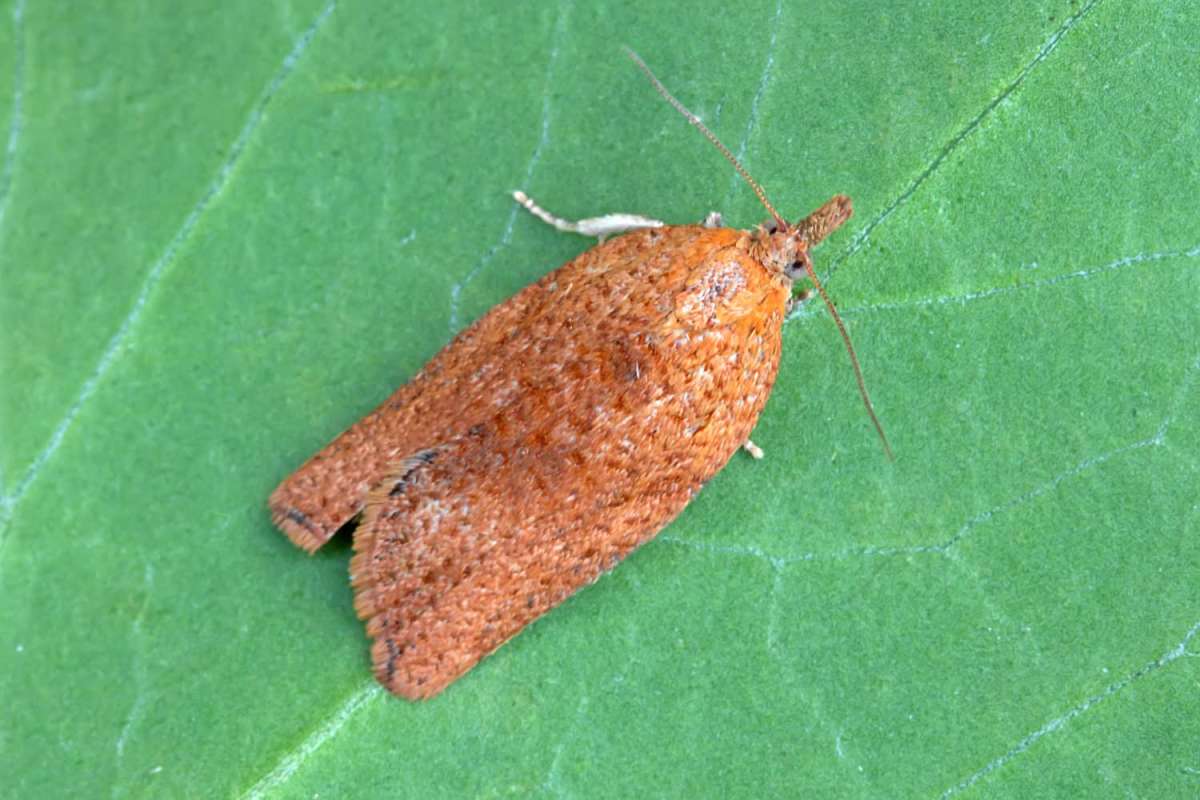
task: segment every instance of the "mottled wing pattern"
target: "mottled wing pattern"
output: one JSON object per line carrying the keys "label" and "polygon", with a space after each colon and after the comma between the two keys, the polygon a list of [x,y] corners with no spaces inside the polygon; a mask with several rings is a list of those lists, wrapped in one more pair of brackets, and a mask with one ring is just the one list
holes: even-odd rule
{"label": "mottled wing pattern", "polygon": [[661,471],[645,496],[634,498],[613,490],[613,486],[630,486],[624,470],[614,461],[588,471],[586,479],[561,456],[532,450],[497,469],[496,434],[488,430],[438,449],[435,459],[406,480],[386,481],[369,499],[355,543],[351,572],[356,594],[356,608],[374,642],[371,655],[376,676],[389,690],[412,699],[432,696],[537,617],[595,579],[682,510],[699,486],[687,470],[678,468]]}
{"label": "mottled wing pattern", "polygon": [[[484,414],[475,414],[460,433],[395,460],[387,477],[376,480],[356,536],[352,571],[358,613],[367,620],[376,675],[391,690],[409,698],[431,697],[534,619],[609,568],[673,519],[747,438],[775,378],[787,288],[739,248],[736,232],[676,228],[635,234],[610,242],[599,260],[594,249],[534,285],[536,293],[526,301],[518,330],[493,346],[505,356],[509,380]],[[660,237],[661,263],[645,263],[645,247],[620,247],[634,237]],[[458,387],[467,396],[479,389],[468,380]],[[469,398],[470,408],[482,410],[477,397]]]}
{"label": "mottled wing pattern", "polygon": [[527,332],[531,321],[552,311],[559,298],[543,286],[551,275],[495,307],[453,339],[423,369],[368,415],[357,422],[286,478],[272,493],[268,503],[275,524],[296,544],[311,553],[323,545],[342,526],[360,512],[369,490],[395,468],[397,460],[432,443],[449,441],[478,420],[486,418],[525,388],[512,378],[513,365],[540,357]]}
{"label": "mottled wing pattern", "polygon": [[312,553],[361,510],[368,492],[405,456],[432,443],[449,441],[509,402],[516,394],[536,388],[538,371],[549,374],[564,368],[558,361],[560,341],[539,338],[545,336],[577,338],[586,343],[599,335],[598,324],[608,330],[626,330],[651,324],[671,311],[674,295],[687,281],[689,269],[716,249],[733,247],[741,233],[733,230],[682,226],[629,233],[597,246],[498,305],[452,340],[418,374],[280,483],[268,501],[274,523],[296,544]]}
{"label": "mottled wing pattern", "polygon": [[[520,328],[529,294],[528,288],[508,302],[494,308],[483,319],[460,334],[411,379],[371,413],[362,418],[285,479],[270,496],[269,504],[275,524],[295,543],[311,553],[323,545],[342,526],[360,512],[368,491],[395,467],[398,459],[432,443],[446,441],[461,432],[464,419],[478,419],[487,414],[495,398],[503,394],[499,366],[512,348],[505,345],[505,332]],[[473,383],[480,389],[472,394],[463,393],[463,386]],[[446,408],[456,408],[456,415],[445,414]]]}

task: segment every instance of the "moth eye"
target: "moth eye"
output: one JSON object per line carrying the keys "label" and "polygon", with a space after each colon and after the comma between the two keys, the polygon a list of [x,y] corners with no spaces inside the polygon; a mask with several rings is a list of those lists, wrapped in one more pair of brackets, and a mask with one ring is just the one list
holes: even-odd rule
{"label": "moth eye", "polygon": [[804,275],[806,271],[807,254],[792,262],[784,271],[787,276],[793,280]]}

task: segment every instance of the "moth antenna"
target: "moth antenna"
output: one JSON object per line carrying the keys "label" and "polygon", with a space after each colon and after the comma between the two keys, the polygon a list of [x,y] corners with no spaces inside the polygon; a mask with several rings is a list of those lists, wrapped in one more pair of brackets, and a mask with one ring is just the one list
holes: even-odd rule
{"label": "moth antenna", "polygon": [[626,46],[623,50],[646,76],[659,94],[693,125],[717,148],[752,189],[760,201],[776,222],[781,231],[789,227],[770,202],[761,186],[754,180],[731,152],[702,121],[671,94],[645,63],[633,50]]}
{"label": "moth antenna", "polygon": [[851,361],[859,392],[869,416],[881,441],[886,454],[890,462],[895,460],[893,452],[880,421],[877,416],[868,392],[857,356],[848,332],[836,308],[816,274],[809,258],[802,260],[808,276],[820,295],[829,310],[843,340]]}
{"label": "moth antenna", "polygon": [[[754,180],[731,152],[703,122],[670,93],[636,52],[627,46],[623,48],[628,56],[645,75],[659,94],[706,137],[722,154],[752,189],[782,231],[792,228],[780,215],[770,202],[761,186]],[[843,340],[850,358],[859,392],[869,416],[881,441],[888,459],[894,461],[894,454],[871,401],[857,356],[848,332],[830,297],[816,275],[810,261],[806,258],[804,263],[807,274],[829,310]]]}

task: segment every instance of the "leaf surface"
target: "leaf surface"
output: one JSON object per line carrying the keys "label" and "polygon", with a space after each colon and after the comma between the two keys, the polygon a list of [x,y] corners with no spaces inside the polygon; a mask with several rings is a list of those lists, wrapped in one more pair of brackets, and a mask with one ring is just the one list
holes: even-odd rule
{"label": "leaf surface", "polygon": [[[20,1],[0,4],[0,197],[0,762],[15,796],[155,797],[1188,796],[1200,792],[1200,594],[1200,430],[1200,115],[1197,5],[1186,2],[925,3],[901,15],[875,3],[690,3],[686,14],[612,2],[495,8],[312,0],[186,10],[128,2],[104,9]],[[838,191],[854,197],[857,216],[815,254],[851,329],[898,461],[881,456],[829,317],[812,304],[787,323],[782,374],[754,437],[767,459],[735,458],[668,531],[534,625],[433,702],[409,705],[374,686],[347,579],[347,542],[305,558],[270,527],[264,499],[282,476],[402,383],[472,318],[589,245],[520,213],[505,192],[519,187],[567,218],[624,210],[688,223],[717,208],[739,227],[765,218],[752,194],[620,55],[625,42],[742,157],[781,210],[796,219]]]}

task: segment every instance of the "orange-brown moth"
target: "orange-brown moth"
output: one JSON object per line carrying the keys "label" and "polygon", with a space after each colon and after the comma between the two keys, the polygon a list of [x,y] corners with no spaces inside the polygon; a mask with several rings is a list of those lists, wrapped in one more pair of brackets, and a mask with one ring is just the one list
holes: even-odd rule
{"label": "orange-brown moth", "polygon": [[432,697],[531,622],[610,568],[672,521],[741,446],[762,455],[748,439],[775,380],[794,279],[806,272],[831,311],[849,350],[856,378],[872,421],[881,436],[846,330],[813,270],[808,251],[851,216],[850,199],[839,195],[793,225],[781,218],[760,188],[712,133],[665,89],[636,54],[628,53],[661,94],[723,152],[770,213],[771,221],[748,232],[724,227],[714,213],[702,224],[673,226],[643,217],[614,215],[569,223],[549,215],[519,191],[513,195],[534,214],[560,228],[600,237],[602,242],[497,306],[453,339],[410,381],[283,481],[268,500],[274,522],[297,546],[315,552],[344,524],[358,519],[350,568],[357,612],[367,623],[375,675],[388,690],[411,699]]}

